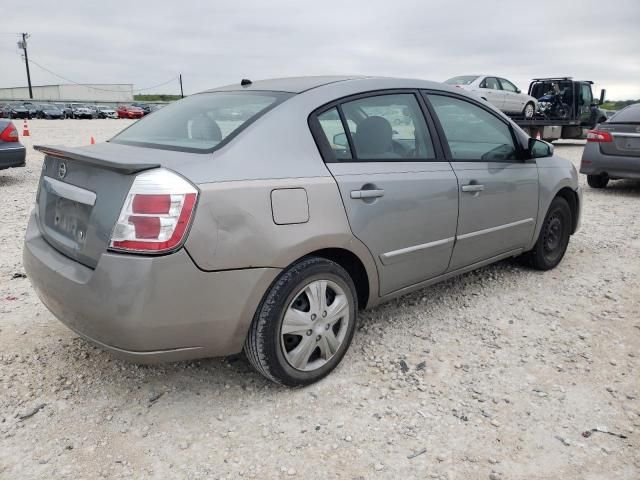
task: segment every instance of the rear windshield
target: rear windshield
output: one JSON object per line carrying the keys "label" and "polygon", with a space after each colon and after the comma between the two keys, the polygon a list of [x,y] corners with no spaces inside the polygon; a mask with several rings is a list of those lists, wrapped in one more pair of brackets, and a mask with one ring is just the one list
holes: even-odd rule
{"label": "rear windshield", "polygon": [[478,78],[478,76],[459,76],[451,78],[445,81],[446,84],[453,85],[468,85],[470,84]]}
{"label": "rear windshield", "polygon": [[236,134],[267,111],[291,96],[291,94],[276,92],[212,92],[193,95],[173,103],[143,118],[113,138],[110,142],[154,148],[202,153],[211,151],[227,142]]}
{"label": "rear windshield", "polygon": [[611,117],[607,121],[607,123],[640,123],[640,103],[629,106],[617,112]]}

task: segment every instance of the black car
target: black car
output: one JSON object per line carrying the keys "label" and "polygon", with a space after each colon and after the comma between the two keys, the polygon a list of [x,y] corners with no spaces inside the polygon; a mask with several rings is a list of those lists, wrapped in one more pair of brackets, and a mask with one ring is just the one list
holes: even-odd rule
{"label": "black car", "polygon": [[31,119],[30,110],[23,105],[19,104],[6,104],[2,111],[2,118],[16,119],[20,118],[25,119]]}
{"label": "black car", "polygon": [[0,119],[0,170],[13,167],[20,167],[25,165],[26,157],[26,149],[19,141],[19,134],[14,124],[10,120],[4,119]]}
{"label": "black car", "polygon": [[61,103],[58,103],[54,104],[58,109],[62,111],[63,115],[63,118],[72,118],[72,109],[70,105]]}
{"label": "black car", "polygon": [[64,113],[56,106],[52,104],[42,104],[36,106],[35,110],[35,114],[36,118],[43,119],[60,119],[64,117]]}

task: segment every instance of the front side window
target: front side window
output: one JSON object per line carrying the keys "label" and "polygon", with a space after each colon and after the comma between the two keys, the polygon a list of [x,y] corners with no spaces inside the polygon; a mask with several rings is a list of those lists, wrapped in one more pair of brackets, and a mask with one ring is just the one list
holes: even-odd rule
{"label": "front side window", "polygon": [[467,101],[447,96],[429,94],[428,98],[434,109],[444,132],[452,157],[454,161],[508,161],[517,159],[517,153],[510,128],[503,122],[485,110]]}
{"label": "front side window", "polygon": [[488,77],[481,83],[481,88],[484,88],[497,90],[501,90],[500,84],[499,84],[497,79],[494,77]]}
{"label": "front side window", "polygon": [[581,97],[582,105],[591,105],[593,102],[593,98],[591,89],[590,85],[586,84],[582,84],[581,87]]}
{"label": "front side window", "polygon": [[270,109],[291,95],[279,92],[209,92],[193,95],[173,103],[151,115],[143,118],[109,141],[116,143],[143,146],[154,148],[202,153],[211,151]]}
{"label": "front side window", "polygon": [[355,150],[354,155],[358,161],[414,161],[435,159],[433,144],[422,112],[416,98],[413,94],[390,94],[363,98],[344,103],[341,107],[347,122],[348,134]]}
{"label": "front side window", "polygon": [[503,90],[510,92],[516,93],[518,89],[517,88],[516,86],[509,81],[501,78],[500,81]]}

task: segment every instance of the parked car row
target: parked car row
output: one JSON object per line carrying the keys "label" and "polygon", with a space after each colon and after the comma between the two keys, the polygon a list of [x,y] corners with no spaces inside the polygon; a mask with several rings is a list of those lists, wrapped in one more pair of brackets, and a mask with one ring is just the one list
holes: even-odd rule
{"label": "parked car row", "polygon": [[114,119],[121,118],[136,119],[153,112],[165,105],[132,104],[130,105],[120,105],[116,107],[104,105],[90,105],[79,103],[48,103],[38,104],[30,102],[24,102],[22,103],[12,103],[0,104],[0,118],[19,119],[30,119],[34,118],[45,119],[65,119],[69,118],[78,119],[91,119],[100,118],[105,119],[109,118]]}

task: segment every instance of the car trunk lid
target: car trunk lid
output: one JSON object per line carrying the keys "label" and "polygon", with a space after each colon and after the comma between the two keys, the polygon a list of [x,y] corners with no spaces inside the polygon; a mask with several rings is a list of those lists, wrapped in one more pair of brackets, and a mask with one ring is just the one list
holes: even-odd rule
{"label": "car trunk lid", "polygon": [[66,148],[36,145],[35,149],[45,154],[42,173],[36,201],[36,218],[42,235],[52,246],[62,253],[91,268],[95,268],[102,253],[107,250],[113,228],[136,173],[161,166],[156,160],[130,160],[130,155],[115,156],[109,153],[109,148],[94,146],[99,148]]}
{"label": "car trunk lid", "polygon": [[600,149],[603,154],[617,156],[640,157],[640,123],[612,123],[606,122],[598,126],[598,130],[608,132],[613,138],[613,142],[604,142],[600,143]]}

